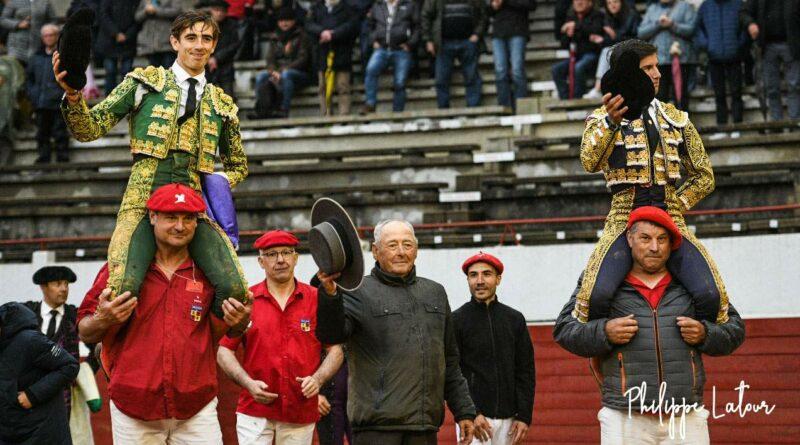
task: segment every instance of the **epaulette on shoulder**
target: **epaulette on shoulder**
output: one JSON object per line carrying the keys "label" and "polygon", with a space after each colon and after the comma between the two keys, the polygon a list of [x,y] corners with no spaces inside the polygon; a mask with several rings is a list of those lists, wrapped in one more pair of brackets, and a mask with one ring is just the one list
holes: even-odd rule
{"label": "epaulette on shoulder", "polygon": [[164,87],[166,83],[166,69],[159,67],[150,66],[143,68],[137,68],[127,74],[126,76],[134,79],[148,87],[158,92],[160,92]]}
{"label": "epaulette on shoulder", "polygon": [[666,119],[669,123],[678,128],[683,128],[689,123],[688,113],[685,112],[678,109],[672,104],[658,101],[658,107],[662,116]]}
{"label": "epaulette on shoulder", "polygon": [[213,106],[216,113],[228,119],[238,118],[238,108],[232,97],[225,93],[223,89],[214,85],[209,85],[212,87],[211,96]]}

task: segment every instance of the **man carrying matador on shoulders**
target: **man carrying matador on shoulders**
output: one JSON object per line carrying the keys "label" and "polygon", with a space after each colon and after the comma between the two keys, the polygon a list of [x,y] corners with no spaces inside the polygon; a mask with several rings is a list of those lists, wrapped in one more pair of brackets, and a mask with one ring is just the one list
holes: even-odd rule
{"label": "man carrying matador on shoulders", "polygon": [[[608,311],[610,300],[630,269],[632,260],[625,233],[631,211],[641,206],[657,206],[669,213],[685,240],[672,255],[667,265],[670,273],[686,287],[691,295],[697,312],[697,319],[715,323],[725,323],[728,317],[728,297],[718,269],[706,249],[687,228],[683,215],[715,188],[713,170],[699,134],[685,112],[654,98],[660,79],[656,46],[634,39],[615,45],[610,57],[611,69],[603,79],[604,105],[588,116],[582,139],[580,157],[583,167],[589,172],[603,172],[612,197],[611,209],[606,219],[604,229],[584,271],[573,314],[581,323],[603,317]],[[686,178],[681,183],[682,169],[686,171]]]}
{"label": "man carrying matador on shoulders", "polygon": [[[133,166],[120,208],[108,251],[109,285],[114,295],[129,291],[136,296],[155,253],[155,240],[145,205],[152,192],[166,184],[179,182],[200,192],[206,175],[213,175],[217,149],[224,168],[223,176],[232,188],[247,176],[247,162],[242,145],[236,104],[222,89],[205,81],[205,65],[217,45],[220,30],[209,13],[198,11],[188,11],[175,18],[169,38],[178,58],[170,69],[158,67],[136,68],[99,104],[89,109],[80,92],[84,82],[74,59],[87,56],[76,52],[71,46],[59,47],[53,58],[54,71],[59,83],[66,93],[62,106],[63,116],[74,137],[80,141],[91,141],[102,137],[124,118],[128,118]],[[191,256],[215,288],[214,312],[221,317],[221,302],[231,296],[244,302],[248,287],[232,242],[219,225],[204,214],[201,218],[189,248]],[[82,29],[69,29],[66,24],[61,38],[73,44]],[[215,199],[207,193],[208,201]]]}

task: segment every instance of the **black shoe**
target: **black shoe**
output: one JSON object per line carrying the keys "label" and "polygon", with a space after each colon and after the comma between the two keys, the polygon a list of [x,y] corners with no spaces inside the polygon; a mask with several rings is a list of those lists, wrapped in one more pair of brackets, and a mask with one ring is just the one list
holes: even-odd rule
{"label": "black shoe", "polygon": [[359,112],[359,115],[365,115],[370,114],[375,112],[375,106],[370,105],[365,103],[361,108]]}

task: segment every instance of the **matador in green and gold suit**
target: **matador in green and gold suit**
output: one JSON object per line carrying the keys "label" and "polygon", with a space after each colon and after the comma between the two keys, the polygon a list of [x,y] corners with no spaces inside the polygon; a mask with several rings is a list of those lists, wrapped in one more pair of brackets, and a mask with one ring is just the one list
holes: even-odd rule
{"label": "matador in green and gold suit", "polygon": [[[196,103],[193,115],[180,116],[182,90],[176,81],[176,72],[185,73],[176,63],[171,70],[160,67],[137,68],[100,103],[90,109],[83,99],[71,105],[65,100],[62,105],[63,116],[74,137],[83,142],[95,140],[105,135],[122,119],[127,116],[134,164],[122,201],[108,251],[109,284],[114,296],[128,290],[135,296],[155,255],[156,246],[153,232],[145,205],[152,192],[161,186],[170,183],[183,183],[201,192],[201,175],[214,173],[217,149],[231,188],[247,177],[247,160],[242,146],[237,108],[231,97],[212,84],[206,84],[201,97]],[[198,222],[195,235],[189,247],[190,255],[215,288],[215,301],[213,309],[217,315],[222,316],[221,302],[230,296],[245,302],[248,287],[234,248],[227,236],[215,222],[203,214]]]}
{"label": "matador in green and gold suit", "polygon": [[[581,146],[580,161],[587,172],[602,171],[612,195],[611,209],[606,219],[602,235],[591,256],[582,277],[573,316],[583,323],[606,316],[611,299],[631,268],[632,260],[625,234],[631,210],[643,206],[658,206],[668,213],[681,231],[683,242],[678,250],[673,251],[667,264],[670,273],[692,294],[696,314],[694,318],[712,323],[725,323],[728,318],[728,295],[716,265],[704,247],[687,227],[683,215],[714,189],[715,183],[712,167],[699,134],[686,113],[667,103],[654,99],[639,118],[632,120],[623,119],[618,126],[613,123],[604,107],[597,109],[587,118]],[[686,171],[686,178],[682,178],[682,170]]]}

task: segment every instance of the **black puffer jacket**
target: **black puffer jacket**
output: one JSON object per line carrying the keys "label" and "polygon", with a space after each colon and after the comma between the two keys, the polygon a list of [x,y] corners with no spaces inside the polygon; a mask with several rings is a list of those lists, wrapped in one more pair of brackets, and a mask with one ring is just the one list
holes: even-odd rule
{"label": "black puffer jacket", "polygon": [[[695,403],[702,404],[705,375],[701,354],[716,356],[731,354],[744,341],[745,331],[744,324],[734,306],[730,305],[728,322],[720,325],[703,321],[706,331],[706,338],[701,345],[691,346],[683,341],[676,320],[678,316],[696,317],[691,297],[687,290],[675,280],[667,288],[656,309],[652,309],[644,297],[629,284],[624,283],[613,298],[608,316],[582,323],[571,315],[579,285],[557,319],[554,329],[554,339],[569,352],[585,357],[602,357],[602,404],[613,409],[628,410],[629,398],[625,393],[628,389],[639,387],[646,382],[645,406],[658,405],[659,389],[661,382],[666,382],[665,401],[680,403],[683,398],[687,405]],[[628,315],[633,313],[638,325],[638,331],[631,341],[624,345],[613,345],[608,342],[605,332],[605,325],[608,320]],[[641,399],[632,403],[632,409],[639,411]]]}
{"label": "black puffer jacket", "polygon": [[479,413],[491,418],[514,418],[527,424],[531,424],[534,399],[535,383],[534,350],[524,316],[518,311],[500,302],[496,298],[488,305],[472,299],[452,313],[459,347],[461,370],[468,382],[470,393]]}
{"label": "black puffer jacket", "polygon": [[[101,0],[100,7],[96,18],[99,28],[96,45],[97,52],[105,57],[111,57],[132,58],[136,56],[137,44],[137,38],[139,30],[139,25],[135,20],[135,13],[139,2],[128,0]],[[124,34],[127,40],[123,43],[118,43],[115,37],[120,33]]]}
{"label": "black puffer jacket", "polygon": [[[328,54],[333,51],[333,70],[338,71],[351,71],[353,50],[358,29],[358,15],[347,5],[345,1],[341,0],[329,10],[325,4],[324,0],[317,0],[311,8],[306,23],[305,28],[314,46],[314,69],[321,72],[326,70]],[[332,30],[332,40],[325,43],[319,43],[320,34],[326,30]]]}
{"label": "black puffer jacket", "polygon": [[[0,307],[0,419],[0,443],[9,443],[31,445],[66,445],[71,444],[66,408],[61,392],[76,378],[79,368],[76,359],[63,349],[45,337],[39,330],[36,315],[29,309],[20,303],[6,303]],[[32,409],[23,409],[18,402],[18,391],[24,391],[32,405]]]}
{"label": "black puffer jacket", "polygon": [[516,36],[523,36],[527,40],[530,34],[529,25],[529,13],[537,8],[537,0],[504,0],[500,8],[496,10],[489,5],[488,12],[492,19],[492,36],[498,38],[508,38]]}
{"label": "black puffer jacket", "polygon": [[401,277],[385,273],[376,265],[358,290],[344,295],[340,292],[331,298],[320,286],[317,319],[317,337],[325,344],[347,343],[349,375],[348,386],[348,416],[354,431],[374,430],[437,431],[443,422],[445,400],[456,420],[475,418],[475,409],[459,366],[459,357],[450,309],[444,288],[434,281],[417,277],[413,270],[407,277]]}
{"label": "black puffer jacket", "polygon": [[415,47],[419,39],[420,31],[419,15],[416,6],[409,0],[397,0],[397,3],[395,15],[391,23],[389,23],[389,10],[386,0],[382,0],[375,3],[372,8],[369,20],[371,32],[370,37],[372,42],[377,42],[384,48],[397,49],[403,44],[407,44],[411,47]]}

